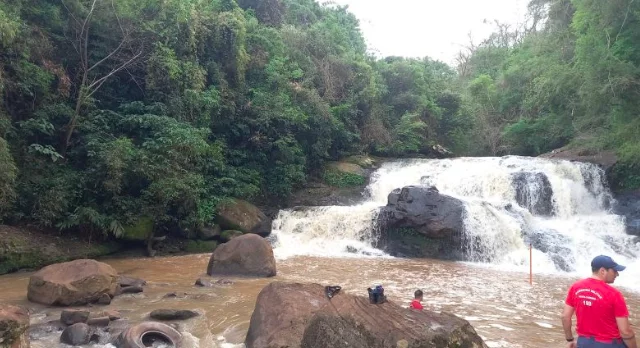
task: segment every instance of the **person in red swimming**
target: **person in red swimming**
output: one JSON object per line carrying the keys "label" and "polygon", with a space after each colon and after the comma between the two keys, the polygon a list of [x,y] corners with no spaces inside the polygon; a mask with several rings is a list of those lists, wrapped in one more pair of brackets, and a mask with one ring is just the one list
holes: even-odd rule
{"label": "person in red swimming", "polygon": [[[593,273],[591,277],[578,281],[571,286],[566,299],[562,317],[562,322],[568,348],[638,348],[634,332],[630,326],[628,309],[623,296],[617,289],[609,285],[613,283],[618,275],[625,267],[614,262],[612,257],[601,255],[594,258],[591,263]],[[576,330],[578,335],[577,343],[574,339],[572,332],[572,318],[575,313],[577,320]]]}
{"label": "person in red swimming", "polygon": [[410,305],[410,308],[420,310],[424,309],[421,303],[421,302],[423,299],[423,292],[419,289],[414,292],[414,298],[412,301]]}

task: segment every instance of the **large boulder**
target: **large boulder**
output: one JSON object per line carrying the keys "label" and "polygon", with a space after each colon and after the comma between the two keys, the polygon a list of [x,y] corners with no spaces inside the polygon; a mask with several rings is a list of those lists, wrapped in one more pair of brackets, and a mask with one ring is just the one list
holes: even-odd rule
{"label": "large boulder", "polygon": [[217,248],[213,253],[210,259],[207,270],[207,275],[228,275],[245,276],[270,277],[276,275],[276,264],[272,248],[269,242],[263,238],[254,234],[247,234],[235,238]]}
{"label": "large boulder", "polygon": [[237,230],[246,233],[254,233],[263,236],[268,236],[271,232],[272,220],[268,217],[258,208],[252,204],[246,201],[237,199],[233,199],[222,204],[218,208],[218,212],[216,220],[223,230]]}
{"label": "large boulder", "polygon": [[247,348],[300,347],[304,331],[312,316],[322,308],[329,303],[325,293],[324,287],[318,284],[309,284],[274,282],[266,286],[259,294],[250,322],[250,325],[245,342]]}
{"label": "large boulder", "polygon": [[487,347],[468,322],[451,314],[412,310],[388,301],[382,304],[370,304],[368,298],[339,292],[329,300],[325,295],[325,288],[317,284],[307,284],[274,282],[264,288],[259,294],[245,343],[248,348],[322,348],[326,347],[341,348],[375,348],[410,347],[414,348],[457,347],[479,348]]}
{"label": "large boulder", "polygon": [[88,259],[81,259],[74,261],[56,264],[45,267],[31,276],[29,281],[27,297],[32,302],[50,305],[70,306],[75,305],[83,305],[96,302],[105,296],[114,297],[118,284],[118,274],[112,267],[107,264]]}
{"label": "large boulder", "polygon": [[6,305],[0,305],[0,347],[7,348],[27,348],[30,346],[27,332],[29,325],[29,314],[27,310],[21,307]]}
{"label": "large boulder", "polygon": [[457,260],[463,260],[462,235],[464,227],[464,218],[465,210],[463,202],[456,198],[440,194],[436,187],[410,186],[395,190],[388,196],[388,205],[382,208],[378,218],[379,235],[378,246],[394,256],[409,257],[424,257]]}

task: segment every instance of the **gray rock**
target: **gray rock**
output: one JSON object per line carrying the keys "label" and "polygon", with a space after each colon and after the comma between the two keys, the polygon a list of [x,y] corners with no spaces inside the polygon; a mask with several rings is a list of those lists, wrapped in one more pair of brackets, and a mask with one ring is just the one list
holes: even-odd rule
{"label": "gray rock", "polygon": [[151,311],[150,316],[151,318],[159,320],[185,320],[196,317],[200,315],[198,312],[189,310],[162,309]]}
{"label": "gray rock", "polygon": [[118,292],[118,294],[127,294],[140,293],[144,291],[144,289],[142,286],[138,285],[133,285],[135,286],[130,286],[121,288]]}
{"label": "gray rock", "polygon": [[119,285],[123,288],[134,286],[138,286],[142,287],[142,286],[146,285],[146,281],[142,279],[127,276],[121,275],[120,275],[117,280]]}
{"label": "gray rock", "polygon": [[108,305],[111,303],[112,297],[107,294],[103,294],[98,298],[97,303],[97,304],[104,305]]}
{"label": "gray rock", "polygon": [[88,319],[87,324],[91,326],[104,327],[108,326],[111,320],[109,320],[111,319],[107,316],[103,317],[99,317]]}
{"label": "gray rock", "polygon": [[76,323],[66,328],[62,333],[60,338],[60,342],[71,345],[84,345],[89,343],[93,334],[93,331],[90,326],[84,323]]}
{"label": "gray rock", "polygon": [[203,278],[200,278],[196,280],[195,284],[196,286],[205,287],[213,287],[214,285],[211,281]]}
{"label": "gray rock", "polygon": [[64,325],[72,325],[78,323],[86,323],[89,316],[89,311],[79,310],[62,310],[60,320]]}
{"label": "gray rock", "polygon": [[425,257],[456,260],[464,260],[465,256],[462,251],[464,220],[464,203],[458,199],[445,195],[440,194],[436,187],[409,186],[393,191],[388,198],[388,204],[381,211],[378,217],[379,236],[378,247],[395,256],[408,257]]}

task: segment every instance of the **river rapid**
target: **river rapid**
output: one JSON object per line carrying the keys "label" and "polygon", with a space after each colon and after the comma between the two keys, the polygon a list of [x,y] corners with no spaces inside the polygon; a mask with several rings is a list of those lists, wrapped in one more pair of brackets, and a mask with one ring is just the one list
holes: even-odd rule
{"label": "river rapid", "polygon": [[[232,285],[201,288],[193,286],[196,279],[204,277],[210,254],[170,257],[103,260],[122,274],[147,280],[144,293],[117,297],[109,306],[94,306],[91,310],[115,309],[132,324],[147,319],[152,309],[199,309],[204,316],[180,324],[181,331],[187,332],[187,348],[242,347],[257,296],[261,289],[271,281],[308,282],[342,286],[343,291],[366,296],[366,288],[377,283],[382,283],[389,300],[407,307],[415,289],[423,289],[425,309],[450,312],[468,320],[490,347],[563,347],[565,343],[559,318],[567,290],[572,282],[590,274],[589,262],[597,254],[607,254],[628,267],[615,282],[627,299],[633,326],[637,325],[640,308],[640,245],[636,238],[625,234],[623,218],[610,212],[614,201],[604,183],[602,170],[589,164],[516,157],[501,158],[399,161],[385,164],[373,174],[361,203],[353,206],[282,210],[274,222],[272,241],[277,262],[277,276],[269,279],[234,279]],[[407,185],[437,186],[440,192],[461,199],[465,204],[464,233],[475,244],[462,247],[469,257],[469,262],[448,262],[435,260],[395,258],[376,248],[376,218],[390,191]],[[0,293],[4,302],[32,307],[32,325],[58,319],[61,309],[29,304],[25,298],[30,272],[0,276]],[[59,333],[52,333],[32,340],[32,348],[58,347]],[[529,283],[529,244],[533,244],[533,284]],[[167,293],[177,293],[178,297],[166,298]]]}

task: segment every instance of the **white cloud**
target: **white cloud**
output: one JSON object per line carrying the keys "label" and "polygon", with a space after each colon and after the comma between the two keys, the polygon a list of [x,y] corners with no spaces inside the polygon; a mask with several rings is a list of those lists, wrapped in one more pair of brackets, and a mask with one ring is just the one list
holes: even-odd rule
{"label": "white cloud", "polygon": [[371,51],[383,56],[391,55],[413,57],[428,56],[451,64],[458,51],[469,42],[468,34],[471,33],[474,42],[478,43],[487,37],[492,31],[492,25],[483,22],[497,20],[515,25],[524,20],[528,0],[395,0],[391,1],[375,0],[333,0],[336,4],[349,6],[349,10],[359,19],[364,36]]}

